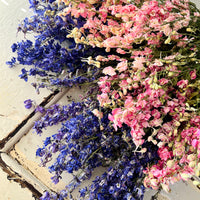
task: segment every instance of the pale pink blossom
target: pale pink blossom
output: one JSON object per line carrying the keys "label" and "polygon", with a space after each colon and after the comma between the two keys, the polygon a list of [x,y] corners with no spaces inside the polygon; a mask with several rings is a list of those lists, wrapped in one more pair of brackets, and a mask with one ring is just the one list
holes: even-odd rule
{"label": "pale pink blossom", "polygon": [[122,54],[126,54],[127,52],[120,48],[118,48],[116,49],[117,53]]}
{"label": "pale pink blossom", "polygon": [[144,65],[143,63],[145,62],[145,58],[143,57],[135,57],[135,61],[133,61],[133,65],[132,68],[134,69],[138,69],[136,70],[141,69],[145,66]]}
{"label": "pale pink blossom", "polygon": [[163,121],[161,118],[159,119],[154,119],[150,121],[150,125],[153,127],[158,127],[162,125]]}
{"label": "pale pink blossom", "polygon": [[97,98],[100,104],[101,107],[102,105],[102,107],[106,105],[111,103],[111,99],[110,101],[109,97],[107,93],[102,93],[101,95],[97,95]]}
{"label": "pale pink blossom", "polygon": [[169,80],[165,78],[161,78],[159,81],[160,85],[164,85],[168,83],[169,81]]}
{"label": "pale pink blossom", "polygon": [[144,143],[144,139],[142,139],[145,134],[146,133],[142,130],[144,129],[142,129],[138,127],[139,128],[135,127],[137,128],[132,128],[131,131],[131,136],[133,137],[133,141],[137,147],[138,146],[139,146],[143,144]]}
{"label": "pale pink blossom", "polygon": [[116,75],[115,69],[113,67],[109,66],[110,67],[105,67],[102,72],[107,75],[113,76]]}
{"label": "pale pink blossom", "polygon": [[103,117],[103,113],[98,110],[99,109],[94,109],[92,112],[96,117],[101,118]]}
{"label": "pale pink blossom", "polygon": [[165,35],[168,36],[171,34],[172,30],[169,23],[168,23],[164,25],[163,25],[161,30],[162,30]]}
{"label": "pale pink blossom", "polygon": [[178,80],[177,86],[179,86],[181,88],[186,88],[186,87],[188,84],[188,80],[180,80],[179,82]]}
{"label": "pale pink blossom", "polygon": [[119,63],[118,63],[116,67],[116,69],[120,72],[126,71],[128,68],[127,61],[123,61]]}
{"label": "pale pink blossom", "polygon": [[170,107],[166,107],[166,105],[163,109],[165,114],[166,114],[170,111]]}

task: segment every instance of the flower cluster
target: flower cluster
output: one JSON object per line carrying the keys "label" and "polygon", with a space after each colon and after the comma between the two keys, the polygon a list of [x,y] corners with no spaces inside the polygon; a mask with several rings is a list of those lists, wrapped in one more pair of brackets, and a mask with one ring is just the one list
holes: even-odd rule
{"label": "flower cluster", "polygon": [[27,66],[21,70],[20,78],[27,81],[29,76],[32,76],[41,81],[32,82],[33,86],[37,88],[46,87],[51,89],[55,87],[62,87],[60,86],[70,87],[84,83],[94,81],[98,77],[99,71],[97,68],[82,61],[82,58],[104,54],[105,55],[104,51],[98,48],[93,48],[87,45],[81,44],[76,44],[75,40],[71,38],[67,38],[68,33],[75,27],[81,28],[86,21],[81,17],[74,19],[70,14],[61,19],[57,14],[63,10],[64,5],[61,3],[59,4],[54,1],[30,1],[30,8],[33,10],[34,14],[31,18],[25,18],[17,30],[27,34],[34,34],[35,40],[33,41],[28,39],[15,43],[11,46],[13,52],[17,53],[17,57],[14,57],[6,63],[11,67],[15,66],[17,63]]}
{"label": "flower cluster", "polygon": [[[113,134],[113,128],[109,124],[109,120],[107,115],[100,119],[95,114],[99,113],[95,108],[91,113],[91,100],[87,100],[81,107],[79,103],[73,103],[68,105],[68,110],[65,107],[59,108],[57,104],[56,109],[47,109],[45,116],[40,120],[40,124],[46,123],[37,133],[41,133],[43,128],[47,125],[51,126],[53,124],[63,121],[62,126],[58,131],[59,132],[49,137],[47,137],[42,148],[38,148],[36,155],[41,157],[41,163],[44,167],[52,159],[52,155],[59,152],[54,163],[49,167],[49,171],[55,175],[51,178],[55,184],[58,183],[64,171],[74,174],[74,179],[67,187],[69,191],[73,191],[83,180],[90,178],[93,169],[99,166],[107,166],[113,163],[114,168],[111,167],[101,178],[97,178],[89,189],[80,189],[80,197],[85,198],[85,194],[90,199],[94,199],[98,196],[99,199],[113,199],[125,199],[125,197],[139,195],[138,199],[142,199],[144,190],[144,186],[142,185],[143,171],[148,163],[154,162],[157,156],[155,147],[146,145],[148,149],[145,154],[139,153],[134,151],[133,144],[131,139],[130,130],[127,133],[127,129],[122,129],[115,134]],[[130,140],[126,142],[123,138],[125,134]],[[37,121],[34,128],[38,127],[38,123]],[[140,178],[136,184],[134,180]],[[41,199],[49,199],[50,197],[44,197]],[[73,173],[79,170],[82,173]],[[65,115],[65,119],[61,117]],[[119,176],[115,176],[117,172]],[[104,191],[107,197],[102,192]],[[107,180],[107,186],[105,183]]]}
{"label": "flower cluster", "polygon": [[[68,37],[73,37],[81,43],[97,47],[105,48],[111,54],[107,56],[98,56],[93,59],[101,63],[102,71],[105,75],[100,78],[98,83],[100,92],[97,96],[101,107],[108,108],[112,110],[109,117],[116,131],[125,124],[131,128],[131,135],[136,146],[140,146],[147,140],[160,148],[158,151],[161,161],[156,166],[156,171],[154,166],[146,171],[147,176],[145,184],[156,189],[161,185],[165,188],[169,186],[169,183],[179,179],[185,174],[193,175],[200,158],[187,159],[187,156],[194,155],[198,155],[199,136],[198,121],[195,126],[191,121],[199,119],[199,79],[199,50],[198,46],[199,38],[199,25],[200,21],[198,9],[190,2],[185,0],[179,1],[175,0],[167,1],[147,0],[142,3],[139,1],[132,3],[125,1],[114,2],[112,1],[88,1],[84,3],[81,1],[76,2],[64,1],[67,7],[61,15],[64,16],[70,13],[73,16],[85,18],[86,22],[79,30],[74,29]],[[182,136],[189,134],[195,138],[192,141]],[[152,176],[151,170],[155,171],[156,176]],[[174,178],[175,173],[179,176]],[[183,162],[182,156],[186,159]]]}
{"label": "flower cluster", "polygon": [[[99,166],[109,166],[108,171],[94,180],[92,185],[80,190],[80,199],[135,199],[139,200],[143,198],[144,186],[156,189],[162,188],[170,192],[170,184],[180,180],[186,180],[194,175],[200,176],[200,96],[199,92],[200,86],[200,55],[199,39],[200,29],[200,12],[193,3],[188,0],[104,0],[68,0],[46,1],[29,1],[36,14],[30,19],[25,19],[23,24],[18,28],[26,34],[29,30],[35,32],[36,36],[34,43],[28,40],[12,45],[13,52],[17,52],[17,58],[13,58],[7,63],[12,67],[17,59],[20,64],[33,66],[28,70],[24,68],[20,77],[27,81],[28,76],[39,76],[42,80],[38,87],[48,87],[53,85],[69,87],[86,83],[92,86],[86,95],[89,99],[85,98],[79,103],[73,103],[62,107],[55,105],[46,110],[39,107],[38,111],[44,112],[42,119],[36,122],[34,128],[40,135],[45,128],[62,122],[61,128],[52,137],[47,137],[42,148],[37,149],[36,155],[41,157],[43,167],[56,155],[56,160],[49,170],[53,174],[52,181],[58,183],[64,171],[74,174],[74,180],[59,194],[52,194],[45,192],[41,199],[45,200],[71,198],[71,192],[84,180],[91,177],[92,170]],[[26,101],[25,104],[28,109],[32,102]],[[34,83],[35,88],[39,83]]]}
{"label": "flower cluster", "polygon": [[72,102],[71,104],[67,105],[61,107],[57,104],[52,105],[50,108],[46,109],[43,108],[38,106],[35,110],[44,114],[40,120],[36,121],[33,128],[37,134],[41,134],[42,133],[42,129],[45,129],[46,127],[56,125],[66,120],[71,117],[75,117],[76,115],[81,113],[84,109],[83,108],[84,103],[82,102],[78,103]]}
{"label": "flower cluster", "polygon": [[81,189],[80,192],[82,199],[86,198],[91,200],[94,199],[107,199],[105,200],[114,199],[128,199],[135,200],[133,199],[142,200],[143,198],[145,189],[141,182],[143,175],[143,171],[149,163],[154,162],[157,157],[156,152],[155,146],[149,144],[143,146],[147,147],[147,153],[135,153],[127,148],[120,157],[120,161],[118,160],[114,162],[112,167],[111,167],[100,177],[96,177],[89,189],[85,188]]}

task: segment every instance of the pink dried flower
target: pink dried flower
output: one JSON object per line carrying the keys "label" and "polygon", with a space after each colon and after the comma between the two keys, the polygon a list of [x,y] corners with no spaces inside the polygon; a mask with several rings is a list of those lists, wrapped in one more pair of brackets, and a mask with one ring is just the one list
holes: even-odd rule
{"label": "pink dried flower", "polygon": [[132,67],[133,69],[137,69],[138,70],[143,68],[144,66],[143,62],[144,63],[145,62],[145,58],[143,57],[135,57],[135,61],[133,61],[133,66]]}
{"label": "pink dried flower", "polygon": [[177,86],[179,86],[181,88],[186,88],[186,87],[188,84],[188,80],[180,80],[179,82],[178,80]]}
{"label": "pink dried flower", "polygon": [[196,78],[196,70],[192,70],[194,71],[190,71],[190,76],[191,80],[197,79]]}
{"label": "pink dried flower", "polygon": [[166,147],[163,147],[158,149],[158,154],[161,159],[161,160],[168,161],[166,160],[171,159],[173,154],[172,151],[168,151],[170,150]]}
{"label": "pink dried flower", "polygon": [[104,68],[102,72],[107,75],[113,76],[116,75],[115,69],[110,66],[105,68]]}
{"label": "pink dried flower", "polygon": [[100,104],[100,106],[104,107],[106,105],[111,103],[111,99],[110,101],[109,97],[107,93],[102,93],[101,95],[97,95],[97,98]]}
{"label": "pink dried flower", "polygon": [[101,118],[103,117],[103,113],[98,110],[99,109],[94,109],[92,112],[96,117]]}
{"label": "pink dried flower", "polygon": [[117,127],[122,127],[122,121],[121,120],[122,112],[121,108],[114,108],[116,109],[112,110],[112,114],[113,115],[109,114],[108,119],[111,121],[113,121],[113,126],[117,132]]}
{"label": "pink dried flower", "polygon": [[117,53],[122,54],[126,54],[127,52],[120,48],[118,48],[116,49]]}
{"label": "pink dried flower", "polygon": [[174,148],[173,152],[174,156],[180,157],[184,154],[185,150],[185,143],[183,142],[179,142],[175,141]]}
{"label": "pink dried flower", "polygon": [[161,78],[159,81],[160,85],[164,85],[168,83],[169,81],[169,80],[165,78]]}
{"label": "pink dried flower", "polygon": [[116,69],[120,72],[126,71],[128,68],[127,61],[123,61],[119,63],[118,62]]}
{"label": "pink dried flower", "polygon": [[192,141],[192,145],[194,148],[198,148],[197,147],[199,143],[200,142],[196,139],[195,139],[193,140]]}

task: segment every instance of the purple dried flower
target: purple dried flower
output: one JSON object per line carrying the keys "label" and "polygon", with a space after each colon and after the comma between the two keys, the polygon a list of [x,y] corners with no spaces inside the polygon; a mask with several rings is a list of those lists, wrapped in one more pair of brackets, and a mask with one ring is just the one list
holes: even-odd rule
{"label": "purple dried flower", "polygon": [[26,109],[30,109],[33,105],[33,101],[30,99],[28,99],[24,101],[24,104]]}

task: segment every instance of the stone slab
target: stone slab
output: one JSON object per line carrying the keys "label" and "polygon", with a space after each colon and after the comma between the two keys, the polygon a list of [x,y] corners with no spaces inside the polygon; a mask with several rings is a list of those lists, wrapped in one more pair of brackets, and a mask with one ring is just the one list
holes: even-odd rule
{"label": "stone slab", "polygon": [[34,200],[33,196],[32,198],[32,192],[25,188],[22,189],[20,185],[19,184],[14,182],[15,181],[10,181],[7,179],[7,175],[0,167],[0,180],[1,178],[0,185],[0,200]]}
{"label": "stone slab", "polygon": [[41,94],[37,95],[34,88],[32,87],[30,83],[26,83],[18,77],[20,73],[22,66],[11,69],[5,64],[13,55],[10,48],[13,43],[20,40],[26,37],[22,34],[17,34],[17,29],[19,22],[32,13],[29,10],[29,0],[1,0],[0,3],[0,140],[7,136],[17,125],[29,115],[32,110],[25,109],[24,104],[24,100],[29,99],[34,99],[38,103],[42,102],[44,97],[49,96],[50,92],[46,90],[41,90]]}

